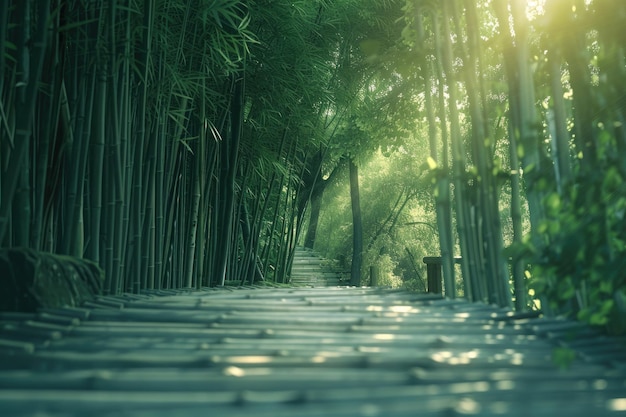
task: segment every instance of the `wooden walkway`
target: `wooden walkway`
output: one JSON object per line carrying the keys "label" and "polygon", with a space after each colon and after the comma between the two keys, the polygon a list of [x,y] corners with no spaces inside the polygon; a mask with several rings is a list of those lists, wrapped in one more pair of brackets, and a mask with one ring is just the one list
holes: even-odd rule
{"label": "wooden walkway", "polygon": [[[436,296],[370,288],[235,288],[194,292],[166,291],[151,294],[104,297],[81,308],[45,310],[35,314],[0,313],[0,417],[68,417],[89,416],[124,417],[217,416],[222,417],[447,416],[615,416],[626,413],[626,359],[623,349],[613,341],[598,336],[578,324],[564,321],[522,317],[492,306],[442,299]],[[576,349],[576,358],[568,371],[553,366],[552,356],[568,353],[554,348],[567,344]]]}

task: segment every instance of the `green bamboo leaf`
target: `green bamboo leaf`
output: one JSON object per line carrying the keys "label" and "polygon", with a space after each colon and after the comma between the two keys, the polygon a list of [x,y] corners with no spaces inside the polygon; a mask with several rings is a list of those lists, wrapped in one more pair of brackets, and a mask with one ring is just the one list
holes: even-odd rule
{"label": "green bamboo leaf", "polygon": [[601,312],[596,312],[590,316],[588,320],[589,324],[597,326],[603,326],[607,324],[609,319],[607,315]]}
{"label": "green bamboo leaf", "polygon": [[[4,48],[8,50],[14,51],[17,50],[17,47],[15,43],[9,40],[5,40],[4,44]],[[12,57],[10,55],[6,55],[7,59],[8,58]]]}
{"label": "green bamboo leaf", "polygon": [[550,193],[545,199],[545,205],[549,213],[554,216],[558,213],[561,208],[561,201],[560,197],[558,193]]}
{"label": "green bamboo leaf", "polygon": [[552,356],[552,362],[557,366],[562,369],[566,369],[570,368],[573,362],[576,358],[576,352],[569,348],[562,347],[558,347],[553,349]]}
{"label": "green bamboo leaf", "polygon": [[[606,316],[608,316],[611,311],[614,307],[615,303],[613,299],[607,299],[601,304],[600,313]],[[608,294],[612,294],[612,291],[611,293]]]}
{"label": "green bamboo leaf", "polygon": [[188,137],[179,139],[179,143],[180,143],[192,154],[194,154],[194,152],[188,142],[193,141],[199,139],[199,137],[195,136],[197,137]]}
{"label": "green bamboo leaf", "polygon": [[59,27],[59,32],[64,32],[80,27],[99,22],[100,19],[101,18],[97,17],[92,19],[82,21],[74,22],[69,23],[63,26]]}

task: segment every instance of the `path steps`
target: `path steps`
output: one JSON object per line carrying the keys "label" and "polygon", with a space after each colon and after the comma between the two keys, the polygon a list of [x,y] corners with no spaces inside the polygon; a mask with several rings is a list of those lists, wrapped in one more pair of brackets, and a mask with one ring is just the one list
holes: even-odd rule
{"label": "path steps", "polygon": [[290,281],[293,285],[300,286],[323,287],[345,285],[342,274],[331,266],[331,261],[325,259],[311,249],[302,247],[296,247],[290,275]]}
{"label": "path steps", "polygon": [[[179,291],[155,291],[147,294],[100,297],[81,308],[46,309],[34,314],[0,313],[0,416],[23,417],[207,417],[364,417],[467,416],[618,416],[626,411],[626,359],[623,349],[610,339],[599,336],[580,324],[556,319],[532,318],[532,314],[518,315],[492,306],[444,299],[434,295],[370,288],[261,288],[250,287]],[[551,360],[557,346],[566,346],[570,339],[576,346],[576,358],[567,370],[558,370]]]}

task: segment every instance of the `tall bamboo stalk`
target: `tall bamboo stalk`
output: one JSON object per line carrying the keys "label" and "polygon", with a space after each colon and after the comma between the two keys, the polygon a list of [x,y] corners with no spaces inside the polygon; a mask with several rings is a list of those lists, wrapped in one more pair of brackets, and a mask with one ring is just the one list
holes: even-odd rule
{"label": "tall bamboo stalk", "polygon": [[[64,54],[58,50],[64,47],[59,45],[59,35],[50,37],[50,46],[51,52],[47,54],[45,67],[51,69],[42,73],[42,83],[50,90],[50,98],[46,101],[40,94],[39,98],[40,126],[39,139],[35,144],[34,161],[35,169],[33,181],[33,192],[32,196],[33,204],[31,236],[29,246],[38,249],[43,249],[46,225],[50,223],[50,206],[58,186],[61,162],[59,157],[62,151],[62,145],[63,137],[57,133],[59,128],[63,80],[62,75]],[[59,30],[59,15],[51,23],[53,33]]]}
{"label": "tall bamboo stalk", "polygon": [[[67,165],[64,175],[64,182],[66,186],[66,198],[64,198],[64,228],[60,243],[61,253],[82,257],[84,250],[84,234],[82,220],[84,189],[84,180],[87,166],[89,137],[90,137],[93,113],[94,95],[88,93],[95,91],[96,74],[93,70],[85,71],[83,66],[87,65],[86,58],[82,60],[76,60],[74,69],[78,85],[73,85],[72,98],[69,108],[77,108],[73,126],[72,142],[68,144],[69,159],[73,162]],[[83,48],[88,49],[90,44],[87,39],[82,39]],[[81,72],[85,73],[80,77]]]}
{"label": "tall bamboo stalk", "polygon": [[88,234],[89,240],[86,256],[98,264],[100,261],[100,255],[102,208],[102,192],[105,139],[107,83],[106,74],[106,63],[100,63],[101,67],[97,71],[97,81],[94,102],[94,120],[89,149],[89,207],[90,221]]}
{"label": "tall bamboo stalk", "polygon": [[236,75],[234,77],[230,108],[230,122],[229,126],[230,130],[229,140],[223,143],[221,161],[222,166],[220,178],[221,190],[220,194],[221,198],[220,205],[220,225],[222,228],[219,238],[223,239],[222,250],[218,249],[217,268],[215,272],[219,285],[223,286],[226,278],[227,268],[231,254],[229,242],[232,242],[234,237],[233,223],[235,204],[235,184],[237,168],[237,164],[239,157],[239,145],[241,138],[241,134],[243,113],[244,81]]}
{"label": "tall bamboo stalk", "polygon": [[[0,137],[4,137],[9,133],[5,131],[6,127],[6,115],[7,109],[4,109],[3,103],[5,82],[6,60],[6,53],[5,48],[7,44],[9,13],[9,8],[10,2],[4,1],[0,3],[0,29],[0,41],[0,105],[2,106],[1,119],[3,135]],[[1,179],[2,171],[0,168],[0,181]]]}
{"label": "tall bamboo stalk", "polygon": [[549,49],[548,64],[548,69],[550,76],[550,87],[552,102],[552,108],[548,110],[549,116],[547,117],[552,137],[555,173],[555,177],[557,180],[557,189],[562,196],[565,196],[565,189],[567,185],[572,179],[572,173],[570,151],[570,143],[571,136],[567,129],[567,119],[561,77],[561,54],[559,53],[558,46],[554,46]]}
{"label": "tall bamboo stalk", "polygon": [[[521,160],[526,188],[526,195],[529,206],[530,220],[532,227],[535,231],[544,215],[541,201],[546,191],[537,189],[536,178],[542,170],[543,162],[537,129],[537,116],[535,106],[535,96],[529,48],[527,18],[526,20],[524,5],[512,0],[509,2],[514,23],[515,39],[514,44],[509,33],[505,34],[511,40],[510,53],[505,55],[505,63],[509,80],[511,110],[516,109],[516,114],[512,114],[511,121],[514,123],[512,133],[517,135],[518,150],[522,155]],[[499,13],[500,22],[508,22],[506,13]]]}
{"label": "tall bamboo stalk", "polygon": [[[471,236],[472,218],[470,211],[471,205],[467,198],[467,187],[464,182],[465,174],[465,152],[461,132],[459,113],[457,106],[458,95],[456,74],[453,68],[453,50],[451,42],[452,34],[449,21],[455,13],[456,3],[445,1],[444,6],[444,12],[442,22],[442,64],[448,87],[448,109],[450,128],[450,134],[452,154],[452,163],[454,190],[454,197],[456,209],[457,229],[460,242],[461,253],[463,260],[461,264],[464,282],[468,285],[473,285],[473,278],[481,276],[480,267],[476,262],[477,256],[472,253],[479,248],[472,242]],[[444,282],[445,293],[449,296],[454,297],[456,293],[455,282]],[[476,289],[474,285],[472,293],[477,294]]]}
{"label": "tall bamboo stalk", "polygon": [[467,47],[462,47],[466,64],[464,72],[471,116],[473,152],[478,174],[477,181],[478,201],[477,214],[482,225],[482,230],[484,253],[484,260],[487,284],[490,289],[488,297],[490,302],[509,307],[511,303],[507,262],[503,255],[503,245],[498,203],[498,192],[495,181],[493,158],[489,151],[491,140],[485,118],[483,71],[481,59],[482,52],[480,46],[480,29],[475,3],[465,0],[465,10],[467,33]]}
{"label": "tall bamboo stalk", "polygon": [[131,41],[132,15],[132,10],[125,10],[125,15],[120,19],[123,25],[119,35],[123,38],[122,58],[118,61],[112,58],[112,62],[119,62],[112,70],[114,85],[112,89],[113,104],[117,108],[113,112],[115,131],[108,138],[111,143],[110,163],[111,175],[115,180],[116,193],[113,197],[113,211],[108,215],[113,218],[111,228],[112,252],[111,269],[107,275],[111,282],[109,286],[111,293],[118,293],[127,288],[126,281],[126,267],[124,246],[127,241],[128,233],[130,195],[131,191],[131,180],[129,162],[131,154],[130,150],[131,114],[132,109],[131,92],[132,77],[131,72],[131,57],[132,45]]}
{"label": "tall bamboo stalk", "polygon": [[145,0],[143,6],[143,23],[142,44],[137,62],[140,74],[138,93],[138,100],[136,109],[135,130],[134,134],[136,139],[133,143],[132,170],[132,193],[130,202],[130,226],[132,231],[130,235],[131,243],[127,252],[127,260],[131,291],[137,292],[144,287],[147,272],[144,268],[144,259],[141,255],[141,248],[143,247],[142,234],[145,212],[145,202],[144,171],[143,167],[145,154],[145,147],[148,142],[147,120],[148,104],[147,98],[153,36],[152,32],[154,24],[154,0]]}
{"label": "tall bamboo stalk", "polygon": [[[35,5],[28,1],[20,2],[17,6],[16,12],[20,26],[20,35],[17,47],[18,58],[17,62],[18,66],[17,71],[18,78],[16,86],[17,90],[15,97],[15,121],[14,148],[6,170],[2,178],[1,188],[2,198],[0,202],[0,243],[5,241],[12,205],[20,175],[26,168],[26,157],[32,132],[32,126],[39,81],[42,73],[48,28],[48,19],[50,12],[50,0],[43,0]],[[30,37],[31,24],[33,20],[32,6],[36,6],[34,24],[35,30],[33,38]]]}
{"label": "tall bamboo stalk", "polygon": [[[423,64],[422,72],[424,79],[425,103],[428,126],[430,157],[439,164],[438,169],[439,174],[436,181],[436,213],[439,244],[442,260],[442,269],[444,282],[455,283],[454,255],[452,227],[451,220],[451,207],[449,181],[448,150],[447,141],[445,136],[447,131],[445,127],[446,121],[445,112],[440,112],[439,116],[442,121],[442,131],[441,158],[439,158],[437,126],[432,95],[433,90],[432,79],[432,64],[427,60]],[[426,39],[422,20],[429,16],[433,26],[434,38],[439,39],[439,28],[437,16],[427,10],[418,10],[416,18],[418,42],[425,43]],[[472,299],[471,292],[466,292],[467,298]],[[438,76],[439,84],[442,85],[442,77]]]}
{"label": "tall bamboo stalk", "polygon": [[353,249],[350,280],[350,285],[359,286],[361,281],[361,271],[363,252],[363,229],[360,202],[358,172],[358,168],[356,164],[352,159],[349,163],[350,181],[350,190],[353,226]]}

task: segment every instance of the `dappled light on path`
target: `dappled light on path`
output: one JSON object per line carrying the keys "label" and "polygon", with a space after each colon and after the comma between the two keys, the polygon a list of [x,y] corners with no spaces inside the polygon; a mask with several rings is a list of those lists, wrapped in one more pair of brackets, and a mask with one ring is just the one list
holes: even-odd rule
{"label": "dappled light on path", "polygon": [[[0,415],[27,416],[165,417],[170,415],[239,417],[252,414],[258,417],[316,416],[321,417],[371,417],[475,415],[486,416],[605,416],[626,410],[625,354],[604,338],[601,348],[589,349],[599,337],[577,323],[553,319],[519,317],[507,309],[425,294],[370,288],[298,288],[268,289],[256,288],[193,291],[154,291],[139,295],[100,298],[85,308],[49,309],[33,315],[1,314],[3,332],[0,342]],[[569,363],[555,363],[556,351],[578,344],[585,348],[575,352]]]}

